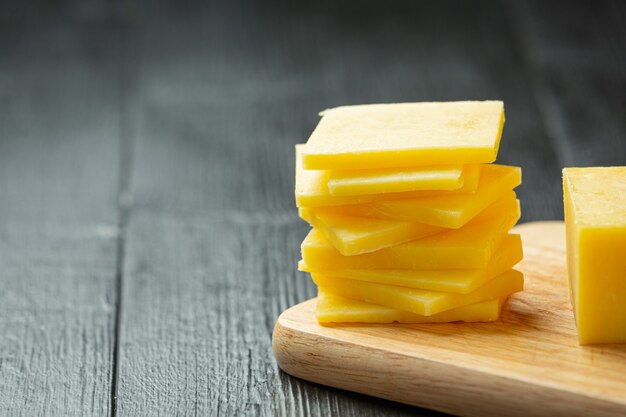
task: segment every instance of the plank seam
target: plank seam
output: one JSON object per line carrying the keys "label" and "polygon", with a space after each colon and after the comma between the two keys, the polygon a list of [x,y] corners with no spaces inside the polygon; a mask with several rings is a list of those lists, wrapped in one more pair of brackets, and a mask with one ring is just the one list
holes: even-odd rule
{"label": "plank seam", "polygon": [[116,276],[115,280],[116,290],[114,325],[114,340],[111,388],[111,416],[116,417],[118,410],[119,368],[121,329],[123,283],[126,248],[126,237],[132,203],[132,178],[134,158],[134,142],[132,134],[130,108],[130,89],[131,79],[129,59],[132,55],[128,47],[129,41],[129,35],[124,21],[120,19],[119,10],[113,10],[117,15],[119,49],[120,53],[119,72],[119,110],[120,114],[119,125],[119,177],[117,202],[118,208],[118,228],[116,262]]}

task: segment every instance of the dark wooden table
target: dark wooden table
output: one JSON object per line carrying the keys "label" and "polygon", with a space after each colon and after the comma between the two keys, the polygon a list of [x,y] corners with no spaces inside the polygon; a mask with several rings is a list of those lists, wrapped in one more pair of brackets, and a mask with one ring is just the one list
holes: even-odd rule
{"label": "dark wooden table", "polygon": [[507,117],[499,161],[524,167],[524,184],[519,190],[525,221],[562,218],[560,168],[575,165],[626,165],[626,6],[625,2],[416,1],[201,2],[75,0],[62,2],[4,2],[0,16],[0,389],[0,416],[140,416],[216,415],[315,416],[432,415],[436,413],[311,384],[280,373],[273,358],[270,341],[273,324],[281,310],[315,295],[313,284],[296,269],[300,243],[308,228],[298,220],[293,200],[293,144],[304,142],[317,122],[319,109],[350,103],[500,98],[505,101]]}

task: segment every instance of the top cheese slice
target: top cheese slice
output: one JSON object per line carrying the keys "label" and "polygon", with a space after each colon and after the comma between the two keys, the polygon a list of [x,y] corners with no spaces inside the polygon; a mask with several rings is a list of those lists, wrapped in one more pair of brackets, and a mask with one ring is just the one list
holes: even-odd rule
{"label": "top cheese slice", "polygon": [[434,102],[362,105],[338,107],[321,112],[322,118],[303,149],[303,164],[305,169],[323,170],[389,168],[425,165],[450,164],[489,163],[496,159],[504,121],[504,107],[502,101],[463,101],[459,102]]}
{"label": "top cheese slice", "polygon": [[[332,171],[322,170],[305,170],[302,165],[302,153],[304,146],[299,144],[295,148],[296,161],[295,184],[295,198],[297,207],[308,207],[331,206],[368,203],[374,201],[449,195],[466,194],[473,194],[477,189],[482,165],[466,165],[468,173],[464,173],[463,185],[455,190],[427,190],[392,192],[378,192],[373,194],[353,195],[331,195],[329,188],[329,183]],[[398,186],[387,183],[391,189]],[[369,170],[376,173],[382,170]]]}

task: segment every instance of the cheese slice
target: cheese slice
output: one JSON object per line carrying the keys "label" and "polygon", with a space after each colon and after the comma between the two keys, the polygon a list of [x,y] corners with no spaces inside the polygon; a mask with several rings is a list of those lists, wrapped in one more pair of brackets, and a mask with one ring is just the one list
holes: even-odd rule
{"label": "cheese slice", "polygon": [[441,323],[461,321],[466,322],[485,322],[494,321],[499,318],[501,308],[506,298],[489,300],[449,310],[429,316],[418,315],[392,308],[354,300],[328,293],[324,289],[319,288],[316,307],[316,317],[319,323],[401,323],[411,324],[432,323]]}
{"label": "cheese slice", "polygon": [[479,169],[477,163],[468,165],[446,165],[385,169],[365,170],[329,171],[328,187],[330,194],[336,196],[374,194],[426,190],[456,190],[462,187],[466,180],[478,184]]}
{"label": "cheese slice", "polygon": [[580,344],[605,343],[626,343],[626,167],[596,167],[594,168],[564,168],[563,173],[567,258],[571,299],[574,309]]}
{"label": "cheese slice", "polygon": [[466,294],[475,290],[490,280],[514,267],[523,258],[522,243],[519,235],[513,234],[507,236],[501,246],[493,256],[486,268],[478,269],[421,270],[408,270],[390,269],[386,270],[362,269],[333,269],[323,270],[315,267],[311,267],[303,261],[298,263],[299,270],[319,275],[330,275],[340,278],[427,290]]}
{"label": "cheese slice", "polygon": [[373,252],[391,246],[443,232],[450,229],[418,223],[391,221],[362,217],[348,216],[336,213],[330,208],[320,208],[315,210],[306,208],[299,208],[299,214],[301,218],[323,233],[336,249],[344,256],[349,256]]}
{"label": "cheese slice", "polygon": [[344,257],[318,229],[312,229],[303,242],[301,248],[302,258],[307,265],[324,270],[335,269],[479,269],[487,266],[494,252],[498,249],[508,232],[520,217],[519,204],[516,200],[516,205],[508,211],[504,211],[497,216],[485,221],[431,236],[365,254]]}
{"label": "cheese slice", "polygon": [[355,300],[388,307],[421,315],[428,316],[456,308],[477,303],[484,301],[508,296],[523,289],[524,280],[521,272],[514,270],[510,270],[489,281],[483,286],[468,294],[462,294],[432,291],[345,279],[317,274],[311,274],[314,282],[326,292]]}
{"label": "cheese slice", "polygon": [[487,207],[519,185],[521,181],[521,169],[517,167],[491,164],[482,166],[478,187],[474,194],[436,196],[388,201],[378,201],[367,204],[342,206],[337,208],[337,212],[348,215],[415,222],[450,228],[460,228]]}
{"label": "cheese slice", "polygon": [[496,159],[504,121],[504,107],[502,101],[464,101],[460,102],[433,102],[345,106],[327,110],[321,113],[322,118],[308,140],[303,153],[304,169],[326,170],[376,168],[392,168],[425,165],[483,163],[490,163]]}
{"label": "cheese slice", "polygon": [[[302,165],[302,150],[304,145],[296,145],[295,150],[296,159],[295,188],[295,198],[297,207],[338,206],[336,205],[358,204],[381,200],[390,200],[406,198],[414,198],[442,195],[465,194],[476,192],[480,174],[474,176],[470,170],[467,179],[460,188],[452,191],[442,190],[413,191],[343,196],[334,196],[329,192],[328,184],[330,179],[331,171],[317,170],[305,170]],[[477,169],[479,165],[473,165],[475,168],[469,169]]]}
{"label": "cheese slice", "polygon": [[[388,247],[444,232],[450,231],[451,229],[421,223],[391,220],[385,220],[366,217],[343,215],[334,208],[299,208],[300,217],[322,232],[325,236],[342,255],[349,256],[373,252]],[[503,212],[513,212],[517,204],[515,193],[510,191],[499,200],[472,219],[470,223],[488,220],[499,215]]]}

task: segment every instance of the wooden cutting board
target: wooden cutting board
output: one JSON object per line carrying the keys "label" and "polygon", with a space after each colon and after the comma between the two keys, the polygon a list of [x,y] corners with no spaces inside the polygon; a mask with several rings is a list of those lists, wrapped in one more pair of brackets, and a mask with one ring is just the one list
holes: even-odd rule
{"label": "wooden cutting board", "polygon": [[524,244],[525,260],[516,267],[526,275],[526,290],[511,297],[498,322],[407,325],[372,325],[360,324],[320,326],[314,316],[315,298],[290,308],[278,318],[273,335],[273,348],[280,367],[288,374],[318,383],[455,414],[471,416],[626,416],[626,345],[580,346],[577,341],[575,324],[568,293],[565,259],[564,227],[562,222],[537,222],[517,226],[514,232],[521,233]]}

